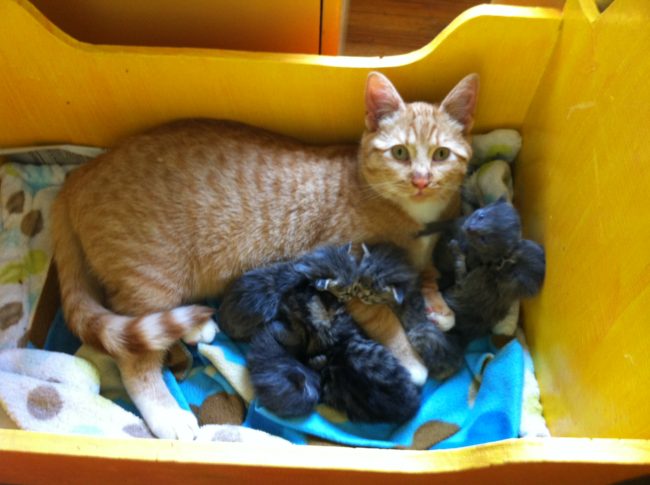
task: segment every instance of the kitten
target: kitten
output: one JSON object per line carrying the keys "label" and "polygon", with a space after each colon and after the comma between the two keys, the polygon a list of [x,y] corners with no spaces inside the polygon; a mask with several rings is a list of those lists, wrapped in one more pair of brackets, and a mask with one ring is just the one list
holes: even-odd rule
{"label": "kitten", "polygon": [[[192,439],[199,428],[195,416],[179,407],[162,380],[161,365],[164,352],[173,341],[202,327],[196,339],[209,340],[214,333],[208,308],[185,304],[219,294],[228,283],[246,271],[276,261],[292,259],[321,245],[368,241],[390,241],[406,249],[419,271],[429,268],[435,237],[412,239],[426,222],[456,215],[460,209],[459,191],[472,151],[466,136],[471,129],[478,88],[478,76],[466,76],[437,106],[421,102],[405,103],[389,80],[379,73],[369,74],[366,87],[366,129],[358,146],[311,146],[290,138],[234,122],[210,120],[180,120],[132,137],[71,173],[53,205],[54,258],[58,269],[64,313],[70,329],[84,341],[115,356],[127,391],[153,433],[158,437]],[[439,321],[453,322],[453,316],[430,281],[423,281],[429,302]],[[389,323],[393,314],[383,316]]]}
{"label": "kitten", "polygon": [[300,324],[297,329],[292,329],[287,323],[280,321],[273,321],[261,326],[253,336],[247,356],[247,364],[252,383],[259,402],[269,410],[282,417],[292,417],[305,415],[311,412],[321,399],[321,379],[319,373],[304,362],[306,355],[301,360],[297,351],[308,346],[308,334],[305,330],[307,323]]}
{"label": "kitten", "polygon": [[[505,318],[514,301],[537,294],[541,288],[545,272],[545,257],[543,247],[533,241],[521,239],[521,227],[519,215],[514,207],[503,198],[476,211],[469,216],[453,221],[446,229],[435,252],[436,263],[443,274],[447,273],[447,279],[452,281],[451,285],[442,284],[443,296],[456,315],[456,326],[448,333],[463,346],[476,338],[489,335],[495,325]],[[428,229],[433,228],[441,224],[433,224]]]}
{"label": "kitten", "polygon": [[367,338],[356,325],[349,314],[335,296],[327,292],[322,292],[310,285],[304,285],[286,297],[277,319],[265,325],[253,336],[247,359],[252,382],[260,403],[280,416],[291,417],[306,415],[321,401],[345,413],[351,421],[401,422],[413,416],[420,405],[420,389],[411,380],[407,371],[385,347]]}

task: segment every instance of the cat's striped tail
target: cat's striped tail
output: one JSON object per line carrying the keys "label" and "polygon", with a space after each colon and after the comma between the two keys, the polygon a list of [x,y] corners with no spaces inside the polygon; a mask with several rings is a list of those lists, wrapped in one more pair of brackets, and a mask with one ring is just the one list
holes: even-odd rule
{"label": "cat's striped tail", "polygon": [[60,194],[53,206],[54,257],[58,271],[62,304],[67,325],[83,342],[106,352],[114,357],[167,349],[172,343],[195,330],[209,321],[213,312],[211,308],[197,305],[185,306],[166,311],[140,316],[127,316],[115,314],[101,304],[101,290],[98,283],[92,276],[86,264],[81,244],[70,223],[64,197]]}

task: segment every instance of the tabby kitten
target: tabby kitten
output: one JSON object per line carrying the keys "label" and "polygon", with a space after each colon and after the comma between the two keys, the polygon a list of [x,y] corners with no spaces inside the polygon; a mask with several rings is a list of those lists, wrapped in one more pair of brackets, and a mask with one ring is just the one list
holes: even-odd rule
{"label": "tabby kitten", "polygon": [[[54,253],[60,281],[63,308],[69,327],[85,342],[111,353],[119,366],[126,389],[153,433],[161,438],[193,439],[198,429],[196,417],[179,407],[162,380],[161,364],[164,351],[173,341],[199,328],[204,330],[191,337],[208,341],[214,332],[209,310],[195,305],[178,307],[221,292],[227,283],[248,270],[271,262],[293,258],[322,244],[389,241],[407,249],[413,263],[424,271],[430,265],[434,238],[415,240],[411,237],[430,221],[455,215],[459,209],[459,189],[472,151],[466,136],[471,128],[478,87],[477,75],[466,76],[438,106],[421,102],[405,103],[389,80],[379,73],[369,74],[366,87],[366,128],[359,146],[311,146],[283,136],[234,122],[210,120],[180,120],[132,137],[70,174],[53,206]],[[453,316],[430,281],[423,281],[438,321],[453,322]]]}

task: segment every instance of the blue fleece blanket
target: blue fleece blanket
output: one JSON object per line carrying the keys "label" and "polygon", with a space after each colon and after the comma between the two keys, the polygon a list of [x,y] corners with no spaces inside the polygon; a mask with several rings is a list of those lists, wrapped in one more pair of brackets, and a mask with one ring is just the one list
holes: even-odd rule
{"label": "blue fleece blanket", "polygon": [[[251,391],[245,366],[246,344],[231,341],[225,334],[218,334],[212,344],[188,349],[188,362],[186,371],[173,373],[166,368],[165,380],[172,393],[182,407],[195,412],[203,424],[216,424],[220,421],[240,424],[271,433],[297,444],[321,443],[326,442],[363,447],[429,449],[445,449],[519,437],[522,406],[522,394],[524,382],[524,352],[518,341],[513,340],[500,349],[495,348],[488,338],[473,342],[466,354],[464,368],[454,376],[442,382],[429,379],[425,384],[421,408],[413,419],[400,425],[386,423],[374,424],[349,422],[344,415],[324,405],[318,406],[314,412],[302,418],[286,419],[280,418],[259,405]],[[70,334],[59,314],[52,327],[45,348],[74,354],[81,343]],[[114,401],[131,412],[138,412],[123,394]]]}

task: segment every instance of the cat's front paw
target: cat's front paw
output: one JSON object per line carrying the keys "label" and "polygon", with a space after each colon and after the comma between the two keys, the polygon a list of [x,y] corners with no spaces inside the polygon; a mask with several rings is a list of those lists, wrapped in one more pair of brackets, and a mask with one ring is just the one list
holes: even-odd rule
{"label": "cat's front paw", "polygon": [[455,316],[453,312],[449,307],[439,291],[438,286],[434,278],[430,274],[423,277],[421,290],[424,298],[426,313],[428,321],[436,326],[443,331],[448,331],[455,325]]}
{"label": "cat's front paw", "polygon": [[218,326],[214,320],[211,318],[203,323],[196,326],[189,332],[182,337],[183,341],[190,345],[195,345],[199,343],[211,343],[214,339],[219,330]]}
{"label": "cat's front paw", "polygon": [[430,307],[427,307],[427,318],[430,323],[437,326],[439,328],[444,332],[451,330],[455,324],[455,317],[454,313],[450,311],[447,313],[442,313]]}
{"label": "cat's front paw", "polygon": [[197,418],[189,411],[184,410],[180,408],[158,408],[149,412],[145,418],[146,423],[153,434],[160,439],[168,439],[188,441],[194,440],[198,433],[199,429]]}
{"label": "cat's front paw", "polygon": [[423,322],[412,329],[406,334],[413,347],[422,358],[426,365],[431,377],[440,380],[447,378],[456,372],[461,367],[463,355],[462,350],[458,345],[439,329],[427,322]]}
{"label": "cat's front paw", "polygon": [[435,325],[444,332],[448,331],[455,326],[455,315],[451,309],[448,306],[438,291],[423,291],[426,305],[426,313],[429,323]]}
{"label": "cat's front paw", "polygon": [[403,358],[400,362],[402,365],[408,372],[410,376],[412,383],[418,386],[423,386],[429,376],[429,372],[426,366],[423,362],[418,359],[414,359],[409,362],[405,362]]}

